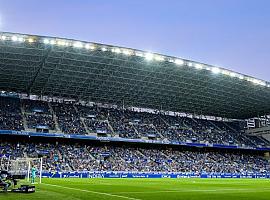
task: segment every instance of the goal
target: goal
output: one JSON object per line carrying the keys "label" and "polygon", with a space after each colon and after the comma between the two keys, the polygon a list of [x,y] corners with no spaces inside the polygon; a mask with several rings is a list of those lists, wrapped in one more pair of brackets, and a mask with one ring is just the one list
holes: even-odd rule
{"label": "goal", "polygon": [[35,168],[35,172],[36,176],[39,180],[39,183],[41,183],[42,177],[42,158],[18,158],[16,160],[12,160],[8,161],[10,162],[8,166],[10,166],[9,167],[8,171],[13,175],[24,175],[27,179],[27,181],[30,181],[33,166]]}

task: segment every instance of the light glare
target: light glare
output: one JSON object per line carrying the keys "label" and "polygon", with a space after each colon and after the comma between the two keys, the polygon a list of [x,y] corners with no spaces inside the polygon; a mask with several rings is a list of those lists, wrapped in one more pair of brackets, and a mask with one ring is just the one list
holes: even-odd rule
{"label": "light glare", "polygon": [[47,39],[45,39],[42,41],[46,44],[49,44],[51,42]]}
{"label": "light glare", "polygon": [[115,48],[114,50],[113,48],[113,52],[117,53],[117,54],[121,53],[121,50],[119,48]]}
{"label": "light glare", "polygon": [[155,60],[160,61],[164,61],[164,57],[159,55],[156,55],[154,58]]}
{"label": "light glare", "polygon": [[18,39],[18,37],[16,36],[12,36],[11,40],[12,38],[12,41],[17,41]]}
{"label": "light glare", "polygon": [[200,69],[202,69],[202,65],[197,63],[196,65],[195,63],[195,68]]}
{"label": "light glare", "polygon": [[73,46],[77,48],[82,48],[83,46],[84,45],[80,42],[75,42],[74,41]]}
{"label": "light glare", "polygon": [[2,35],[1,38],[2,40],[6,40],[6,36],[4,35]]}
{"label": "light glare", "polygon": [[85,48],[88,49],[94,50],[92,49],[96,48],[92,45],[90,44],[85,44]]}
{"label": "light glare", "polygon": [[230,76],[232,77],[236,77],[236,74],[234,72],[230,72]]}
{"label": "light glare", "polygon": [[212,72],[216,74],[220,73],[220,69],[216,67],[214,67],[213,69],[212,67]]}
{"label": "light glare", "polygon": [[184,61],[180,59],[175,59],[174,63],[175,61],[175,64],[179,65],[183,65],[184,63]]}
{"label": "light glare", "polygon": [[29,43],[33,43],[34,42],[33,38],[29,38],[28,41]]}
{"label": "light glare", "polygon": [[127,49],[125,49],[124,51],[123,49],[123,54],[127,55],[131,55],[131,51]]}
{"label": "light glare", "polygon": [[50,43],[52,45],[54,45],[56,43],[55,40],[51,40]]}
{"label": "light glare", "polygon": [[153,54],[151,53],[146,53],[145,56],[146,60],[150,61],[151,60],[153,59]]}

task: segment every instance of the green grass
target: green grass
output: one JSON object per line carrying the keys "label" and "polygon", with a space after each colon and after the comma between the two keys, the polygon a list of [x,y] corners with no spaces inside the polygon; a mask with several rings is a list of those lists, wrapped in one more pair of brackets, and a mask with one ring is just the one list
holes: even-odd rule
{"label": "green grass", "polygon": [[6,194],[0,193],[0,199],[11,200],[25,199],[30,200],[64,200],[89,199],[93,200],[97,199],[124,200],[177,200],[198,200],[196,199],[205,200],[203,199],[212,200],[235,200],[233,199],[242,200],[240,199],[247,200],[251,199],[253,200],[270,199],[270,180],[266,179],[86,179],[71,178],[67,179],[43,179],[43,184],[36,184],[36,192],[32,194],[20,194],[10,193]]}

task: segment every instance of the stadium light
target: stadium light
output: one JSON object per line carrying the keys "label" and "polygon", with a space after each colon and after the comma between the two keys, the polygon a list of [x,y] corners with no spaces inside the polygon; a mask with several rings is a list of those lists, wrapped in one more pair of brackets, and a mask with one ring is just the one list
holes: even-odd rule
{"label": "stadium light", "polygon": [[188,62],[188,66],[191,67],[193,66],[193,63],[192,62]]}
{"label": "stadium light", "polygon": [[55,40],[51,40],[48,42],[52,45],[55,45],[56,43],[56,41]]}
{"label": "stadium light", "polygon": [[67,44],[68,43],[62,40],[58,40],[57,43],[59,46],[66,46]]}
{"label": "stadium light", "polygon": [[83,46],[82,42],[76,41],[78,42],[75,42],[73,43],[73,47],[80,48],[84,47]]}
{"label": "stadium light", "polygon": [[118,54],[122,52],[121,51],[119,48],[116,48],[112,49],[112,53],[113,52]]}
{"label": "stadium light", "polygon": [[34,39],[32,38],[28,38],[28,42],[31,43],[35,42],[34,41]]}
{"label": "stadium light", "polygon": [[16,36],[12,36],[11,40],[13,41],[17,41],[18,39],[18,37]]}
{"label": "stadium light", "polygon": [[254,79],[250,78],[252,79],[248,79],[255,84],[260,84],[260,80],[256,79]]}
{"label": "stadium light", "polygon": [[21,42],[25,41],[24,40],[24,38],[22,37],[18,37],[18,41]]}
{"label": "stadium light", "polygon": [[121,52],[123,52],[123,54],[127,55],[131,55],[132,53],[130,50],[126,49],[125,49]]}
{"label": "stadium light", "polygon": [[164,57],[159,55],[155,55],[157,56],[154,56],[154,59],[158,61],[164,61]]}
{"label": "stadium light", "polygon": [[151,53],[146,53],[145,56],[146,60],[148,60],[149,61],[153,59],[154,55]]}
{"label": "stadium light", "polygon": [[238,78],[242,80],[244,79],[244,76],[242,75],[238,75]]}
{"label": "stadium light", "polygon": [[4,35],[2,35],[1,38],[2,40],[6,40],[7,37]]}
{"label": "stadium light", "polygon": [[178,65],[183,65],[184,63],[185,62],[181,59],[176,59],[175,58],[174,63]]}
{"label": "stadium light", "polygon": [[221,73],[225,75],[228,75],[229,77],[230,73],[228,70],[221,70]]}
{"label": "stadium light", "polygon": [[88,49],[94,50],[95,49],[94,45],[89,44],[85,44],[85,48]]}
{"label": "stadium light", "polygon": [[196,69],[202,69],[203,68],[201,64],[196,63],[195,66]]}
{"label": "stadium light", "polygon": [[261,80],[261,85],[264,86],[268,85],[265,83],[267,82],[262,81]]}
{"label": "stadium light", "polygon": [[49,39],[44,39],[43,42],[45,44],[49,44],[50,43]]}
{"label": "stadium light", "polygon": [[106,47],[102,47],[101,50],[103,51],[107,51],[107,48]]}
{"label": "stadium light", "polygon": [[231,71],[229,75],[232,77],[236,77],[236,73],[232,72]]}
{"label": "stadium light", "polygon": [[142,52],[138,51],[137,52],[136,50],[135,55],[140,57],[144,57],[144,54]]}
{"label": "stadium light", "polygon": [[219,74],[220,73],[220,69],[216,67],[214,67],[210,70],[215,74]]}

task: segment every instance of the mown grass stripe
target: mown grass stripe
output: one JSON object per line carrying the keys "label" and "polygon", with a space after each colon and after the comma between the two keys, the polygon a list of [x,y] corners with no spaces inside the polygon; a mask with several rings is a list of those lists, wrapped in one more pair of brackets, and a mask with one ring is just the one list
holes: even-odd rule
{"label": "mown grass stripe", "polygon": [[120,195],[113,194],[107,193],[99,192],[88,190],[81,189],[69,187],[57,185],[52,184],[42,183],[44,185],[56,187],[67,189],[74,190],[78,191],[91,193],[96,194],[108,196],[120,198],[124,199],[137,200],[141,200],[141,199],[129,197]]}

